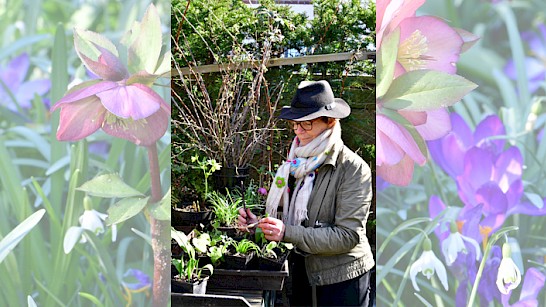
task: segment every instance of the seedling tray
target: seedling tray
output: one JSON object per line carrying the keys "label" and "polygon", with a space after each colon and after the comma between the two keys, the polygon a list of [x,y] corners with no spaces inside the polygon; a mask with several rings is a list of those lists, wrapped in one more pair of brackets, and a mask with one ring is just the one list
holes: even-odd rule
{"label": "seedling tray", "polygon": [[288,267],[288,261],[285,261],[281,271],[248,270],[237,270],[215,269],[208,282],[208,289],[226,289],[249,290],[282,290],[285,278],[289,276]]}

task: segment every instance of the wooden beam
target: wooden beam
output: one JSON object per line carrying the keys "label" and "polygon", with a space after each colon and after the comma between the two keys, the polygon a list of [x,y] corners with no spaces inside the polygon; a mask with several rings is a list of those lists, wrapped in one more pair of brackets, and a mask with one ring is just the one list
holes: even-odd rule
{"label": "wooden beam", "polygon": [[[375,57],[375,52],[347,52],[343,53],[312,55],[298,57],[280,58],[270,59],[265,66],[270,67],[288,65],[294,65],[310,63],[328,62],[345,61],[353,59],[355,60],[374,59]],[[262,61],[257,60],[247,61],[238,63],[222,64],[213,64],[194,67],[181,67],[179,72],[176,68],[171,70],[171,76],[190,75],[192,70],[199,73],[207,73],[223,71],[247,69],[247,68],[256,67]]]}

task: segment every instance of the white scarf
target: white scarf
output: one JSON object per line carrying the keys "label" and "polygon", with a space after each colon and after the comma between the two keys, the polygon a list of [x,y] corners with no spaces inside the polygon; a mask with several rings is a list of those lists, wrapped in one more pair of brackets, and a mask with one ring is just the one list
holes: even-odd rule
{"label": "white scarf", "polygon": [[[325,161],[335,143],[341,140],[341,128],[337,121],[333,128],[326,130],[305,146],[298,146],[299,141],[296,136],[292,143],[287,160],[278,168],[270,189],[266,203],[266,213],[273,217],[277,218],[277,209],[280,204],[284,205],[282,219],[285,224],[290,225],[300,225],[303,220],[308,219],[307,212],[307,205],[309,200],[315,177],[314,171]],[[289,202],[288,179],[290,174],[297,179],[291,199]]]}

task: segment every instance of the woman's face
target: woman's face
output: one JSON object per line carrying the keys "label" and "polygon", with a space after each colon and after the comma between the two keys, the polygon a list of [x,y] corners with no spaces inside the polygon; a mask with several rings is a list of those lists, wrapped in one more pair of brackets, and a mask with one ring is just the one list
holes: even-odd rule
{"label": "woman's face", "polygon": [[293,125],[295,134],[297,135],[300,141],[300,146],[304,146],[311,142],[315,138],[323,132],[328,129],[332,128],[335,124],[335,119],[331,118],[328,118],[328,122],[325,122],[322,118],[318,118],[313,120],[307,121],[290,121]]}

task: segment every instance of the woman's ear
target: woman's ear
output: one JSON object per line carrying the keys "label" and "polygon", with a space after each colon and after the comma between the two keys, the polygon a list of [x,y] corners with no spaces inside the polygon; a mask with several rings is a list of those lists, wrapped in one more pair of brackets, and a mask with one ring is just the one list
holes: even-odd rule
{"label": "woman's ear", "polygon": [[328,118],[328,129],[333,128],[336,123],[337,119],[333,118]]}

